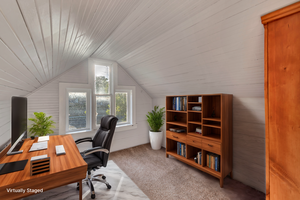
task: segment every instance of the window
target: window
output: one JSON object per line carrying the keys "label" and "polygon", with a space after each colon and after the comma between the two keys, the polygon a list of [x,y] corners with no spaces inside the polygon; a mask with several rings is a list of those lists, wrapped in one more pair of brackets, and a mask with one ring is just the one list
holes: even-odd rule
{"label": "window", "polygon": [[[137,128],[135,116],[135,86],[118,86],[118,65],[116,62],[101,60],[93,58],[88,58],[88,84],[66,83],[59,83],[59,134],[72,134],[82,132],[89,132],[94,134],[94,130],[98,129],[103,116],[112,114],[118,117],[117,132]],[[130,79],[124,70],[121,75]]]}
{"label": "window", "polygon": [[87,107],[87,93],[85,92],[68,92],[68,115],[67,119],[68,119],[67,127],[67,131],[74,131],[87,128],[87,111],[86,113]]}
{"label": "window", "polygon": [[59,107],[60,111],[59,128],[60,134],[91,130],[91,89],[86,88],[88,85],[74,84],[64,83],[60,83],[60,105]]}
{"label": "window", "polygon": [[128,93],[124,92],[116,92],[115,95],[115,108],[116,116],[119,120],[117,121],[120,123],[128,123]]}
{"label": "window", "polygon": [[106,115],[113,114],[119,119],[117,125],[118,126],[133,125],[132,114],[132,102],[133,86],[129,87],[121,86],[115,88],[113,82],[113,78],[117,77],[112,76],[114,69],[112,64],[103,64],[93,63],[94,73],[94,77],[93,79],[94,85],[95,117],[95,129],[99,127],[102,117]]}
{"label": "window", "polygon": [[115,114],[118,119],[118,125],[125,125],[132,124],[132,90],[128,89],[116,89],[115,96]]}
{"label": "window", "polygon": [[99,65],[95,65],[95,74],[94,85],[96,108],[96,125],[99,127],[101,118],[106,115],[110,115],[111,113],[111,78],[110,71],[111,71],[109,66]]}

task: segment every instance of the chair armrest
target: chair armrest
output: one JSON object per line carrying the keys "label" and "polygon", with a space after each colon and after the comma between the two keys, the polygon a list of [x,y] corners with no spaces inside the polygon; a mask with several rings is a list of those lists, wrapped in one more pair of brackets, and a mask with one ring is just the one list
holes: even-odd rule
{"label": "chair armrest", "polygon": [[83,155],[85,156],[96,152],[103,152],[107,154],[110,152],[106,149],[100,146],[98,147],[90,148],[90,149],[83,151]]}
{"label": "chair armrest", "polygon": [[84,137],[86,138],[81,138],[75,141],[76,145],[77,144],[85,142],[92,142],[93,141],[91,137]]}

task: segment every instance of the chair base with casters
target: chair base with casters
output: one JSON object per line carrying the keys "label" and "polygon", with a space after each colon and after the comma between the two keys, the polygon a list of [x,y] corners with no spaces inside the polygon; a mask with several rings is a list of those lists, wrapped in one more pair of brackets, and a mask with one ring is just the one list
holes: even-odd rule
{"label": "chair base with casters", "polygon": [[[109,115],[102,118],[101,121],[100,127],[93,138],[91,137],[87,137],[76,140],[75,143],[78,144],[85,142],[89,142],[92,143],[92,148],[88,149],[81,153],[83,158],[88,165],[87,174],[86,178],[82,181],[86,183],[89,187],[91,192],[91,198],[94,199],[95,197],[95,189],[93,185],[93,181],[104,183],[108,189],[111,189],[111,185],[106,181],[106,177],[102,174],[92,175],[91,171],[94,170],[99,169],[102,167],[106,167],[107,165],[110,148],[115,129],[118,120],[115,116]],[[79,182],[77,185],[77,189],[79,189]]]}
{"label": "chair base with casters", "polygon": [[[84,183],[85,183],[89,186],[91,193],[91,198],[94,199],[95,199],[95,194],[94,187],[92,183],[93,181],[97,181],[105,184],[107,188],[107,189],[111,189],[111,185],[106,181],[106,176],[105,178],[104,174],[100,174],[92,175],[90,170],[89,172],[88,170],[87,175],[87,177],[81,181]],[[77,183],[77,190],[79,190],[79,183]]]}

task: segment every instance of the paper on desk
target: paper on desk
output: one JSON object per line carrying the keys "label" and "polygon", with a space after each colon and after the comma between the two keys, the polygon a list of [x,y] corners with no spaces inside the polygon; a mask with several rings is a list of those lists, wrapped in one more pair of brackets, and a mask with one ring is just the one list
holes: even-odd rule
{"label": "paper on desk", "polygon": [[37,156],[34,157],[31,157],[31,161],[38,160],[42,159],[47,158],[47,154],[43,155]]}
{"label": "paper on desk", "polygon": [[49,140],[49,136],[42,136],[38,138],[38,142],[42,142],[47,141]]}

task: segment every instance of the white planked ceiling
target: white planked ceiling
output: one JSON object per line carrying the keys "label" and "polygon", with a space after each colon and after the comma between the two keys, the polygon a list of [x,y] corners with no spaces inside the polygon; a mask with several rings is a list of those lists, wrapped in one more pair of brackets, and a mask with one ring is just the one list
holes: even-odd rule
{"label": "white planked ceiling", "polygon": [[32,91],[55,77],[90,56],[109,36],[132,11],[139,4],[138,0],[115,1],[107,0],[0,0],[0,92],[1,94],[0,99],[13,95],[24,95]]}
{"label": "white planked ceiling", "polygon": [[226,92],[238,95],[263,96],[263,27],[260,22],[260,16],[266,13],[294,2],[296,0],[209,0],[84,0],[0,0],[0,99],[14,95],[25,95],[39,87],[83,60],[91,56],[119,62],[132,77],[153,97],[161,97],[170,94]]}
{"label": "white planked ceiling", "polygon": [[260,19],[262,15],[295,2],[297,0],[216,0],[204,1],[200,0],[190,1],[143,1],[117,28],[95,53],[93,57],[115,60],[154,98],[163,97],[167,95],[207,93],[230,93],[242,97],[263,97],[264,71],[264,29]]}

